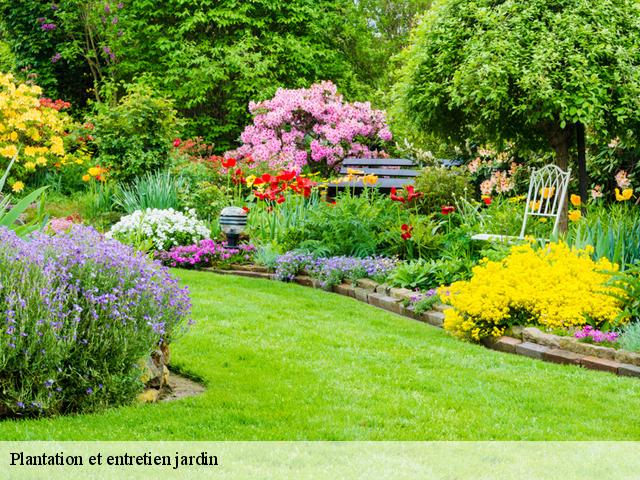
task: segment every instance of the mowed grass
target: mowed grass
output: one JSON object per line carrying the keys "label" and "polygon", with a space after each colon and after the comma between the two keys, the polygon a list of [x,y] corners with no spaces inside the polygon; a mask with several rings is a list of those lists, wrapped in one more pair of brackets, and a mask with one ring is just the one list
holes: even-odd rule
{"label": "mowed grass", "polygon": [[117,408],[95,414],[22,421],[0,421],[0,440],[360,440],[588,440],[640,440],[640,425],[633,416],[640,408],[640,380],[546,363],[492,351],[456,340],[441,330],[379,310],[351,299],[295,285],[195,272],[175,271],[191,287],[196,324],[189,333],[173,345],[173,366],[203,381],[208,389],[203,395],[168,403]]}

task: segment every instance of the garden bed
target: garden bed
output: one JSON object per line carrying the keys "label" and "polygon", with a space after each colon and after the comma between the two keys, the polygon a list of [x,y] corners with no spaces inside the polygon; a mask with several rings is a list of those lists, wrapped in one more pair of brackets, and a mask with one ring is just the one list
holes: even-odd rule
{"label": "garden bed", "polygon": [[[556,363],[574,365],[624,376],[640,377],[640,354],[623,350],[580,342],[576,338],[545,333],[534,327],[513,328],[512,336],[493,337],[485,339],[482,343],[485,347],[502,352],[520,355],[539,360]],[[420,321],[439,328],[443,328],[444,318],[443,311],[452,307],[442,304],[436,304],[433,309],[419,314],[407,305],[416,293],[408,289],[392,288],[385,284],[380,284],[370,279],[359,279],[355,284],[345,283],[334,286],[331,291],[412,319]],[[232,275],[270,280],[276,280],[276,276],[263,267],[250,265],[231,265],[229,269],[221,269],[209,268],[204,270],[219,274]],[[320,281],[307,276],[302,275],[294,277],[293,282],[303,286],[322,289]]]}

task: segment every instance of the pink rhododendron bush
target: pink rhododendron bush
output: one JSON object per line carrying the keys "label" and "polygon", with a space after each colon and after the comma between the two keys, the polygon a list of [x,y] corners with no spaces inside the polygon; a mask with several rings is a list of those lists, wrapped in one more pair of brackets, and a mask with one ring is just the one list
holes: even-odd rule
{"label": "pink rhododendron bush", "polygon": [[251,157],[258,164],[267,164],[270,170],[286,169],[298,172],[307,165],[313,170],[326,174],[336,170],[345,157],[378,157],[387,155],[384,149],[386,143],[392,139],[392,135],[386,123],[386,115],[384,111],[372,109],[369,102],[345,102],[333,82],[325,81],[313,85],[307,89],[279,89],[271,100],[250,103],[249,110],[254,117],[253,124],[246,127],[240,137],[243,144],[237,150],[226,153],[228,157]]}

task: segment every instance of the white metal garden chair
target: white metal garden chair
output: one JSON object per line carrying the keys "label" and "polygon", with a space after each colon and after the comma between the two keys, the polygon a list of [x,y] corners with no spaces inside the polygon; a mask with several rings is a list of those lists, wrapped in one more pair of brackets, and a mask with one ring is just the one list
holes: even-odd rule
{"label": "white metal garden chair", "polygon": [[556,165],[550,164],[540,169],[534,169],[531,174],[522,227],[518,237],[483,233],[474,235],[472,239],[476,240],[509,242],[524,239],[529,216],[550,218],[554,220],[553,236],[557,233],[560,218],[566,198],[570,176],[570,169],[565,172]]}

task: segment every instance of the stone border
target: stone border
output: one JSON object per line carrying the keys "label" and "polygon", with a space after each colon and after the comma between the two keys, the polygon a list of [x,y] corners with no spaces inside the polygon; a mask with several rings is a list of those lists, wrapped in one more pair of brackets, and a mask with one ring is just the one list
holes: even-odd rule
{"label": "stone border", "polygon": [[[581,342],[572,337],[547,334],[534,327],[514,328],[513,336],[504,336],[497,338],[484,339],[482,343],[485,347],[501,352],[515,354],[548,362],[580,366],[586,368],[613,373],[621,376],[640,377],[640,354]],[[405,307],[404,302],[416,294],[409,289],[393,288],[385,284],[380,284],[370,279],[358,279],[355,285],[344,283],[333,287],[332,291],[393,313],[426,323],[438,328],[443,328],[445,310],[452,307],[441,304],[434,305],[434,310],[428,311],[418,314],[410,307]],[[211,268],[203,269],[213,273],[271,280],[276,280],[275,275],[262,266],[233,266],[234,270],[223,270]],[[294,283],[304,286],[322,289],[319,281],[308,276],[303,275],[294,277]]]}

